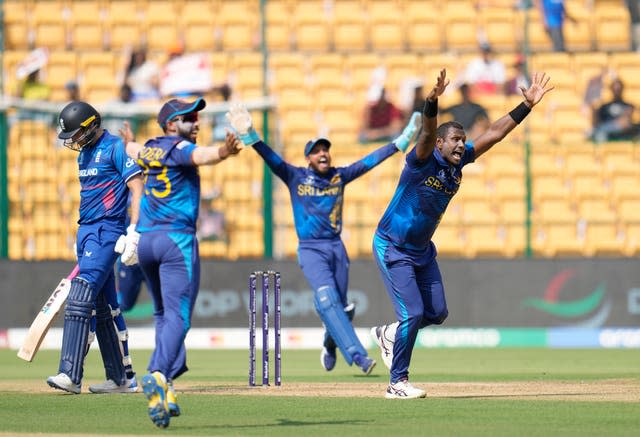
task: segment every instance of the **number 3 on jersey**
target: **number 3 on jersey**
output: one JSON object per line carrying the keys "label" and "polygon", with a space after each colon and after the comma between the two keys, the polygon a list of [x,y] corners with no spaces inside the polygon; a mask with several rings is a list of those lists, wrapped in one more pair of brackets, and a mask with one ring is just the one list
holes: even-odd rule
{"label": "number 3 on jersey", "polygon": [[[166,198],[171,192],[171,182],[167,174],[168,172],[168,167],[163,165],[158,161],[150,161],[148,164],[140,161],[139,159],[139,163],[142,167],[144,172],[144,177],[145,195],[152,195],[158,198]],[[150,184],[148,183],[149,177],[154,177],[158,181]],[[150,174],[152,168],[158,168],[162,169],[158,173],[154,170],[154,174]],[[148,188],[151,184],[151,190]]]}

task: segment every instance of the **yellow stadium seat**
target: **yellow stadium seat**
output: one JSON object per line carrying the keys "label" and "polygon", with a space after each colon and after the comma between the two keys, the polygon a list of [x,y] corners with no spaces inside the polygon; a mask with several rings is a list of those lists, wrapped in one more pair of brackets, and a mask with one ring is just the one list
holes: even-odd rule
{"label": "yellow stadium seat", "polygon": [[604,224],[602,223],[610,224],[616,221],[616,213],[612,208],[609,199],[583,199],[578,205],[578,214],[581,219],[585,220],[591,224],[593,223],[598,224]]}
{"label": "yellow stadium seat", "polygon": [[565,158],[565,170],[568,177],[581,176],[592,176],[596,178],[600,177],[602,168],[601,164],[592,154],[586,153],[582,153],[580,154],[568,154]]}
{"label": "yellow stadium seat", "polygon": [[593,18],[593,11],[588,7],[586,2],[578,0],[567,2],[567,8],[571,16],[575,18],[575,22],[568,22],[564,25],[563,30],[565,41],[565,47],[569,52],[584,51],[589,52],[595,50],[595,42],[594,38],[595,32],[595,24]]}
{"label": "yellow stadium seat", "polygon": [[379,51],[402,51],[405,47],[405,32],[406,26],[403,19],[404,15],[399,3],[384,0],[384,1],[369,0],[367,10],[369,17],[370,46],[372,50]]}
{"label": "yellow stadium seat", "polygon": [[482,158],[486,166],[485,171],[488,178],[500,178],[504,177],[515,178],[520,178],[524,183],[524,159],[519,154],[512,154],[504,153],[504,148],[496,151],[498,153],[483,155]]}
{"label": "yellow stadium seat", "polygon": [[491,189],[491,195],[497,200],[501,202],[505,200],[520,200],[525,198],[526,192],[525,180],[523,175],[515,176],[506,175],[504,176],[500,176],[495,179],[489,184]]}
{"label": "yellow stadium seat", "polygon": [[617,203],[617,216],[621,222],[628,223],[640,223],[640,199],[625,199]]}
{"label": "yellow stadium seat", "polygon": [[106,17],[106,10],[101,0],[90,0],[88,1],[75,1],[69,3],[70,11],[70,20],[71,40],[74,50],[101,50],[106,47],[106,29],[104,25],[104,21]]}
{"label": "yellow stadium seat", "polygon": [[530,166],[532,175],[534,178],[550,176],[558,177],[564,175],[564,163],[562,158],[560,158],[553,153],[543,153],[536,151],[530,155]]}
{"label": "yellow stadium seat", "polygon": [[409,49],[413,52],[417,51],[424,52],[440,52],[444,46],[444,38],[438,2],[426,2],[410,1],[405,6],[405,16],[408,21],[406,25],[406,38]]}
{"label": "yellow stadium seat", "polygon": [[266,1],[266,45],[269,50],[278,50],[289,51],[292,47],[292,31],[291,27],[292,19],[292,9],[289,1],[286,0]]}
{"label": "yellow stadium seat", "polygon": [[626,175],[613,175],[610,179],[612,199],[616,202],[620,202],[627,199],[640,199],[640,190],[637,189],[640,185],[640,179],[635,175]]}
{"label": "yellow stadium seat", "polygon": [[5,50],[25,49],[29,48],[30,40],[29,34],[30,30],[30,10],[28,2],[21,0],[6,0],[2,3],[4,18],[4,35]]}
{"label": "yellow stadium seat", "polygon": [[145,30],[145,37],[148,50],[166,51],[179,41],[178,27],[178,23],[176,19],[175,7],[172,0],[155,0],[152,2],[147,3],[143,10],[143,27]]}
{"label": "yellow stadium seat", "polygon": [[408,53],[394,53],[384,56],[383,61],[387,69],[387,79],[385,85],[388,90],[392,92],[392,100],[394,95],[399,90],[404,82],[409,78],[417,77],[422,75],[422,71],[419,70],[420,60],[418,54]]}
{"label": "yellow stadium seat", "polygon": [[628,256],[637,256],[640,252],[640,222],[635,222],[626,225],[625,230],[625,254]]}
{"label": "yellow stadium seat", "polygon": [[545,229],[546,237],[543,249],[544,255],[551,257],[574,256],[584,256],[585,238],[584,231],[576,224],[567,223],[565,224],[558,224],[550,225]]}
{"label": "yellow stadium seat", "polygon": [[207,51],[212,51],[217,48],[216,32],[215,28],[214,13],[210,0],[191,0],[180,4],[179,25],[180,32],[179,36],[184,42],[186,52]]}
{"label": "yellow stadium seat", "polygon": [[548,199],[543,201],[535,203],[533,213],[534,217],[537,222],[545,224],[568,223],[575,223],[579,217],[573,205],[569,200],[555,199]]}
{"label": "yellow stadium seat", "polygon": [[446,49],[454,51],[465,51],[470,52],[477,51],[479,43],[478,38],[479,21],[477,16],[470,8],[469,2],[465,1],[458,0],[454,1],[448,1],[442,4],[441,9],[441,15],[446,23],[443,28],[446,40]]}
{"label": "yellow stadium seat", "polygon": [[480,9],[479,13],[480,25],[488,41],[493,49],[499,52],[513,52],[517,51],[521,43],[520,29],[522,29],[522,23],[519,15],[515,10],[510,7],[493,7],[489,6]]}
{"label": "yellow stadium seat", "polygon": [[77,81],[77,64],[76,53],[64,51],[52,51],[49,56],[49,60],[45,68],[46,76],[46,83],[51,87],[52,91],[51,100],[56,101],[67,101],[67,92],[65,89],[65,84],[70,81]]}
{"label": "yellow stadium seat", "polygon": [[70,48],[70,43],[67,14],[67,9],[63,2],[59,1],[40,1],[33,4],[30,8],[33,26],[35,47],[46,47],[51,49]]}
{"label": "yellow stadium seat", "polygon": [[241,0],[243,1],[222,2],[216,13],[216,17],[220,25],[222,50],[252,50],[258,47],[260,35],[259,19],[258,15],[259,11],[259,2],[255,0]]}
{"label": "yellow stadium seat", "polygon": [[368,49],[369,39],[369,33],[367,32],[368,24],[365,19],[365,13],[360,2],[356,0],[345,0],[334,3],[333,30],[333,44],[336,50],[341,51],[364,51]]}
{"label": "yellow stadium seat", "polygon": [[594,19],[597,50],[602,51],[625,50],[629,50],[631,46],[630,37],[630,23],[629,14],[622,2],[595,2]]}
{"label": "yellow stadium seat", "polygon": [[588,225],[586,232],[585,250],[586,256],[614,256],[619,257],[624,256],[626,244],[623,231],[622,233],[615,224],[609,223],[594,223]]}
{"label": "yellow stadium seat", "polygon": [[345,71],[349,78],[348,82],[352,91],[356,92],[359,91],[366,92],[370,85],[372,80],[372,74],[376,68],[384,65],[381,56],[376,53],[370,52],[366,53],[354,53],[349,55],[346,59]]}
{"label": "yellow stadium seat", "polygon": [[325,7],[325,2],[318,0],[310,0],[312,1],[295,2],[293,12],[293,29],[295,46],[297,50],[326,52],[331,47],[330,28],[330,16],[329,12]]}
{"label": "yellow stadium seat", "polygon": [[481,226],[473,225],[467,227],[465,231],[465,255],[467,258],[486,257],[503,257],[507,255],[508,249],[505,229],[501,226],[483,225]]}
{"label": "yellow stadium seat", "polygon": [[494,205],[488,202],[476,200],[465,200],[462,204],[462,219],[463,223],[468,225],[487,224],[496,224],[499,220],[498,210]]}
{"label": "yellow stadium seat", "polygon": [[504,224],[509,225],[516,225],[521,226],[525,223],[526,217],[525,197],[518,199],[505,199],[499,201],[499,221]]}
{"label": "yellow stadium seat", "polygon": [[543,177],[535,177],[532,182],[532,194],[533,200],[537,203],[551,199],[564,200],[570,198],[570,187],[567,182],[562,176],[547,175]]}
{"label": "yellow stadium seat", "polygon": [[523,22],[522,33],[523,36],[525,27],[524,24],[525,20],[528,20],[527,31],[528,41],[530,49],[533,53],[542,52],[550,52],[553,48],[551,39],[545,30],[543,20],[538,9],[536,8],[531,8],[531,9],[520,11],[522,24]]}
{"label": "yellow stadium seat", "polygon": [[442,257],[460,257],[464,255],[466,246],[466,243],[460,228],[456,225],[451,225],[441,224],[437,229],[432,239],[438,251],[438,255]]}
{"label": "yellow stadium seat", "polygon": [[107,9],[106,23],[108,27],[108,41],[111,49],[122,49],[137,44],[141,41],[142,31],[141,27],[142,17],[142,13],[138,5],[135,1],[127,0],[112,0],[106,3]]}
{"label": "yellow stadium seat", "polygon": [[585,199],[608,199],[610,195],[610,188],[608,184],[603,183],[603,180],[596,175],[590,175],[586,174],[584,175],[577,175],[572,177],[570,181],[571,185],[572,198],[576,201],[579,202]]}

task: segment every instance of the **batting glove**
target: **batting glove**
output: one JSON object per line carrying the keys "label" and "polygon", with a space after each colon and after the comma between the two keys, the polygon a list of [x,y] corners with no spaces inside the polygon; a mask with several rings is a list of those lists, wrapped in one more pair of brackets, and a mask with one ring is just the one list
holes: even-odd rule
{"label": "batting glove", "polygon": [[237,133],[240,139],[245,146],[250,146],[260,141],[260,139],[252,124],[252,118],[246,107],[239,103],[233,103],[225,116],[231,126]]}
{"label": "batting glove", "polygon": [[419,127],[419,121],[421,121],[421,116],[420,112],[414,112],[411,117],[409,122],[402,132],[393,142],[398,149],[404,153],[407,149],[413,137],[417,131]]}
{"label": "batting glove", "polygon": [[133,265],[138,263],[137,249],[140,236],[140,234],[135,231],[135,225],[131,224],[127,229],[126,235],[121,235],[118,239],[115,246],[114,251],[122,254],[121,257],[121,262],[128,266]]}

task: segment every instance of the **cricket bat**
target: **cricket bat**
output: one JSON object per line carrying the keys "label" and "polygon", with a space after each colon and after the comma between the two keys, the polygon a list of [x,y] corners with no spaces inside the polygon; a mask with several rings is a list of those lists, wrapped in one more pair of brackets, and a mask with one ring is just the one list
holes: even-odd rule
{"label": "cricket bat", "polygon": [[22,346],[17,355],[21,359],[31,362],[32,361],[48,331],[60,310],[66,301],[70,290],[71,280],[79,273],[79,267],[77,264],[67,278],[63,278],[43,306],[32,323],[28,331]]}

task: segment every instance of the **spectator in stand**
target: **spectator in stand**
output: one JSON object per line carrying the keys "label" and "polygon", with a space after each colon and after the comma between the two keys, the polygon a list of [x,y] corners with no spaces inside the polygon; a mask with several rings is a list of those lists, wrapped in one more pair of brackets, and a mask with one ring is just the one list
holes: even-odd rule
{"label": "spectator in stand", "polygon": [[612,95],[612,99],[599,107],[594,114],[593,121],[593,131],[592,138],[594,142],[599,143],[611,140],[630,140],[637,136],[638,132],[638,128],[633,122],[634,105],[625,101],[623,97],[624,85],[621,79],[617,78],[612,81],[610,87]]}
{"label": "spectator in stand", "polygon": [[157,64],[153,61],[147,59],[147,50],[143,46],[131,52],[128,64],[125,71],[125,78],[124,82],[131,87],[133,99],[135,101],[153,101],[159,99],[158,83],[160,70]]}
{"label": "spectator in stand", "polygon": [[631,45],[630,49],[633,51],[640,51],[640,0],[625,0],[625,3],[629,12],[630,22],[630,35]]}
{"label": "spectator in stand", "polygon": [[386,91],[383,86],[373,85],[368,92],[368,103],[363,112],[359,137],[360,143],[379,142],[389,142],[401,133],[403,120],[402,113],[386,96]]}
{"label": "spectator in stand", "polygon": [[540,12],[540,16],[543,18],[545,30],[552,42],[554,51],[558,52],[562,52],[566,51],[565,45],[564,32],[563,33],[565,19],[566,19],[576,24],[577,20],[568,14],[564,0],[535,0],[536,5]]}
{"label": "spectator in stand", "polygon": [[599,72],[588,80],[585,90],[581,109],[583,116],[590,118],[592,127],[595,123],[594,116],[597,110],[602,103],[603,91],[608,84],[617,77],[616,72],[607,65],[603,65]]}
{"label": "spectator in stand", "polygon": [[65,85],[65,89],[67,92],[67,101],[69,102],[74,101],[78,101],[80,100],[79,95],[79,88],[77,82],[70,80]]}
{"label": "spectator in stand", "polygon": [[469,62],[463,75],[465,84],[469,84],[471,95],[484,94],[497,94],[502,90],[506,77],[505,67],[502,61],[495,59],[491,46],[487,42],[483,42],[479,45],[480,55]]}
{"label": "spectator in stand", "polygon": [[505,95],[509,96],[516,95],[521,95],[521,87],[528,88],[531,83],[530,78],[526,70],[526,65],[524,56],[518,55],[513,65],[515,72],[515,74],[505,82],[503,89]]}
{"label": "spectator in stand", "polygon": [[40,69],[39,69],[29,73],[24,81],[19,84],[18,95],[21,98],[27,100],[49,100],[51,93],[51,88],[40,79]]}
{"label": "spectator in stand", "polygon": [[467,84],[463,84],[458,88],[462,99],[460,103],[451,106],[441,111],[443,115],[450,115],[453,120],[461,124],[470,139],[474,139],[486,131],[490,123],[488,114],[485,108],[479,104],[471,100],[469,92],[469,88]]}

